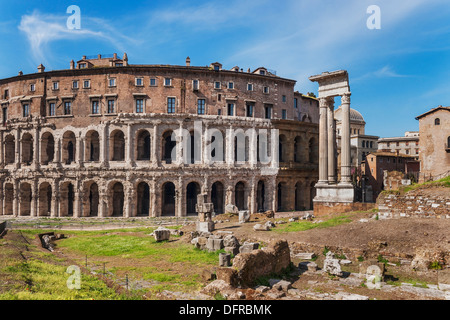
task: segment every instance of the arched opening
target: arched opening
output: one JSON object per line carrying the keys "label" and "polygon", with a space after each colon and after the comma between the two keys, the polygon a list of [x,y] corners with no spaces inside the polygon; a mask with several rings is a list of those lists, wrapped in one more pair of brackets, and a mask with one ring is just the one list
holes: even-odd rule
{"label": "arched opening", "polygon": [[314,164],[318,163],[318,145],[315,138],[311,138],[309,141],[308,150],[309,158],[309,162]]}
{"label": "arched opening", "polygon": [[260,212],[264,212],[266,211],[265,198],[265,185],[263,181],[261,179],[258,183],[257,188],[257,211]]}
{"label": "arched opening", "polygon": [[282,185],[280,182],[277,186],[277,211],[283,211],[283,203],[282,198],[283,194]]}
{"label": "arched opening", "polygon": [[162,149],[163,160],[168,164],[173,163],[171,162],[176,161],[176,141],[172,141],[172,139],[173,131],[169,130],[171,131],[168,131],[163,134]]}
{"label": "arched opening", "polygon": [[85,159],[89,162],[98,162],[100,158],[100,141],[98,132],[94,130],[90,130],[86,135],[85,144]]}
{"label": "arched opening", "polygon": [[39,202],[38,215],[41,216],[50,216],[51,214],[52,188],[50,184],[51,183],[45,182],[39,186]]}
{"label": "arched opening", "polygon": [[5,163],[7,164],[11,164],[15,162],[15,139],[13,135],[7,135],[5,138]]}
{"label": "arched opening", "polygon": [[221,162],[225,161],[225,145],[223,135],[221,131],[213,128],[212,130],[211,128],[210,139],[210,160],[213,162]]}
{"label": "arched opening", "polygon": [[21,151],[22,153],[22,163],[26,165],[30,165],[33,160],[33,138],[31,134],[30,133],[26,133],[24,134],[23,134],[21,143],[22,145]]}
{"label": "arched opening", "polygon": [[186,213],[188,216],[191,215],[197,215],[196,208],[197,200],[197,196],[200,192],[200,188],[199,184],[195,182],[192,182],[187,185],[186,192]]}
{"label": "arched opening", "polygon": [[302,138],[299,136],[297,136],[294,141],[294,162],[299,163],[300,163],[303,161],[302,154]]}
{"label": "arched opening", "polygon": [[137,160],[150,160],[151,152],[151,145],[150,134],[147,130],[143,130],[141,131],[140,131],[137,137]]}
{"label": "arched opening", "polygon": [[247,202],[245,201],[246,195],[246,190],[244,182],[240,181],[242,182],[238,182],[235,187],[235,204],[239,211],[240,210],[247,210]]}
{"label": "arched opening", "polygon": [[171,182],[167,182],[163,185],[162,192],[163,190],[162,197],[162,216],[175,216],[175,185]]}
{"label": "arched opening", "polygon": [[111,216],[122,217],[124,213],[124,188],[122,183],[118,182],[116,182],[113,186],[111,192],[112,190],[112,212]]}
{"label": "arched opening", "polygon": [[6,183],[4,186],[4,197],[5,201],[4,206],[4,215],[13,215],[14,211],[13,210],[14,190],[14,187],[12,183]]}
{"label": "arched opening", "polygon": [[99,200],[99,192],[97,183],[92,183],[89,188],[89,216],[91,217],[98,216]]}
{"label": "arched opening", "polygon": [[54,160],[55,143],[53,135],[49,132],[46,132],[42,135],[41,140],[41,164],[46,165]]}
{"label": "arched opening", "polygon": [[22,216],[29,216],[31,213],[32,190],[30,183],[21,183],[20,188],[20,193],[19,197],[20,203],[20,211],[19,215]]}
{"label": "arched opening", "polygon": [[279,162],[286,162],[287,160],[287,140],[286,136],[282,134],[282,135],[279,136]]}
{"label": "arched opening", "polygon": [[144,182],[142,182],[138,184],[137,189],[137,215],[140,216],[149,216],[150,202],[150,189],[148,184]]}
{"label": "arched opening", "polygon": [[435,125],[440,125],[440,118],[436,118],[435,121]]}
{"label": "arched opening", "polygon": [[237,132],[234,139],[234,160],[237,162],[245,162],[249,160],[249,147],[250,143],[249,141],[249,137],[242,132]]}
{"label": "arched opening", "polygon": [[120,130],[116,130],[111,133],[110,140],[110,156],[111,161],[124,161],[125,159],[125,137],[124,133]]}
{"label": "arched opening", "polygon": [[212,185],[211,194],[211,200],[214,206],[214,211],[216,214],[220,214],[224,213],[224,208],[225,196],[224,187],[222,183],[220,182],[216,182]]}
{"label": "arched opening", "polygon": [[305,210],[303,195],[301,188],[301,183],[299,182],[297,182],[295,186],[295,209],[296,211],[300,211]]}
{"label": "arched opening", "polygon": [[74,187],[72,183],[68,182],[66,182],[61,186],[60,191],[60,216],[73,216],[74,210]]}
{"label": "arched opening", "polygon": [[68,131],[63,135],[62,152],[62,162],[66,164],[70,164],[75,161],[76,147],[76,138],[74,133],[70,131]]}

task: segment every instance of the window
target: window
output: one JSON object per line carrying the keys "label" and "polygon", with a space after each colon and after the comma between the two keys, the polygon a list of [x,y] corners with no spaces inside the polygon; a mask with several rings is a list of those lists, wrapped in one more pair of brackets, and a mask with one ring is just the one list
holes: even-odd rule
{"label": "window", "polygon": [[107,112],[110,114],[114,114],[116,112],[115,109],[115,100],[111,99],[110,99],[108,100],[107,101],[107,107],[108,105]]}
{"label": "window", "polygon": [[249,91],[253,91],[253,84],[249,83],[247,85],[247,90]]}
{"label": "window", "polygon": [[228,89],[234,89],[234,82],[228,82]]}
{"label": "window", "polygon": [[220,70],[220,66],[218,65],[214,65],[214,69],[215,71],[219,71]]}
{"label": "window", "polygon": [[370,148],[373,148],[373,141],[371,141],[370,144]]}
{"label": "window", "polygon": [[221,115],[222,114],[222,110],[220,109],[218,109],[218,115]]}
{"label": "window", "polygon": [[144,101],[141,97],[140,99],[136,99],[136,113],[143,113],[144,111]]}
{"label": "window", "polygon": [[287,119],[287,110],[286,109],[282,109],[282,119]]}
{"label": "window", "polygon": [[86,68],[86,63],[80,63],[79,65],[80,69]]}
{"label": "window", "polygon": [[260,75],[265,75],[266,74],[265,70],[261,70],[259,71]]}
{"label": "window", "polygon": [[150,86],[157,86],[157,83],[156,78],[150,78]]}
{"label": "window", "polygon": [[4,91],[4,99],[8,99],[9,97],[9,91],[10,90],[6,89]]}
{"label": "window", "polygon": [[193,90],[195,91],[199,90],[199,81],[197,80],[193,80]]}
{"label": "window", "polygon": [[272,107],[270,106],[266,106],[265,109],[265,118],[267,119],[271,119],[272,115],[271,116],[272,111]]}
{"label": "window", "polygon": [[52,87],[53,90],[59,90],[59,82],[53,82]]}
{"label": "window", "polygon": [[94,100],[90,103],[92,103],[92,108],[91,113],[93,114],[97,114],[101,113],[99,111],[99,102],[98,100]]}
{"label": "window", "polygon": [[286,95],[282,95],[282,102],[285,103],[286,103],[287,100]]}
{"label": "window", "polygon": [[49,116],[55,116],[55,104],[56,103],[53,102],[49,103]]}
{"label": "window", "polygon": [[234,103],[228,103],[227,108],[227,115],[230,116],[234,116]]}
{"label": "window", "polygon": [[440,125],[440,120],[441,119],[437,118],[435,120],[435,125]]}
{"label": "window", "polygon": [[388,147],[390,147],[390,143],[388,141],[387,146]]}
{"label": "window", "polygon": [[143,78],[136,78],[135,81],[135,85],[138,86],[143,86]]}
{"label": "window", "polygon": [[298,99],[296,98],[294,98],[294,108],[298,108]]}
{"label": "window", "polygon": [[123,65],[123,63],[115,63],[115,66],[118,67],[122,67]]}
{"label": "window", "polygon": [[253,104],[247,104],[246,109],[246,116],[249,117],[253,117],[253,114],[254,108]]}
{"label": "window", "polygon": [[221,87],[221,83],[219,81],[215,81],[217,82],[214,82],[214,89],[220,89]]}
{"label": "window", "polygon": [[3,125],[6,125],[7,117],[7,107],[3,107],[2,110],[3,121]]}
{"label": "window", "polygon": [[31,84],[30,87],[30,91],[34,92],[35,90],[35,84]]}
{"label": "window", "polygon": [[409,146],[409,142],[404,143],[407,145],[405,146]]}
{"label": "window", "polygon": [[363,139],[362,144],[362,148],[365,148],[365,141]]}
{"label": "window", "polygon": [[83,83],[83,88],[90,88],[90,80],[84,80]]}
{"label": "window", "polygon": [[170,113],[175,113],[175,98],[173,97],[169,97],[167,100],[167,112]]}
{"label": "window", "polygon": [[109,81],[109,87],[115,87],[116,85],[116,79],[114,78],[110,78]]}
{"label": "window", "polygon": [[78,89],[79,88],[79,84],[78,80],[74,80],[72,83],[72,88],[74,89]]}
{"label": "window", "polygon": [[419,149],[415,149],[415,154],[419,154]]}
{"label": "window", "polygon": [[268,94],[269,94],[269,87],[268,86],[264,86],[263,89],[263,93]]}
{"label": "window", "polygon": [[198,99],[197,113],[200,115],[206,114],[205,113],[205,99]]}
{"label": "window", "polygon": [[409,149],[406,149],[406,154],[409,155]]}
{"label": "window", "polygon": [[64,115],[70,115],[72,114],[71,101],[65,101],[64,104]]}
{"label": "window", "polygon": [[23,104],[23,117],[28,117],[30,113],[28,112],[30,111],[29,108],[29,104]]}
{"label": "window", "polygon": [[170,78],[165,78],[164,81],[164,85],[167,86],[172,86],[172,79]]}
{"label": "window", "polygon": [[399,146],[399,142],[396,142],[396,146],[398,147]]}

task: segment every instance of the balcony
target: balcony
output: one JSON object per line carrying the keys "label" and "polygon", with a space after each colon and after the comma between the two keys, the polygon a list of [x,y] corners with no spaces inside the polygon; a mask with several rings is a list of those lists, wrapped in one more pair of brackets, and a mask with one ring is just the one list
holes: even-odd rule
{"label": "balcony", "polygon": [[445,151],[448,153],[450,153],[450,148],[449,143],[445,143]]}

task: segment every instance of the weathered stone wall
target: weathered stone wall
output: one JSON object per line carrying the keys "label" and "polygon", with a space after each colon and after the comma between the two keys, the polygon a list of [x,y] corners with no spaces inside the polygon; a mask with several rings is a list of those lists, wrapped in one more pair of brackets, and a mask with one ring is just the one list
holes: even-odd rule
{"label": "weathered stone wall", "polygon": [[430,189],[411,191],[405,194],[393,193],[381,193],[377,200],[378,207],[380,216],[390,218],[407,217],[430,218],[450,218],[450,188],[430,188]]}

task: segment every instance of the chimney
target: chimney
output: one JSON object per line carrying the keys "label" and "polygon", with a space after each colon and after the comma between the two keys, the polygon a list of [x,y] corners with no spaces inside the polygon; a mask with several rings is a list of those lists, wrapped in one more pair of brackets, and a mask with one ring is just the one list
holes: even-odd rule
{"label": "chimney", "polygon": [[86,55],[84,55],[83,57],[82,55],[82,60],[86,60]]}
{"label": "chimney", "polygon": [[70,69],[75,69],[75,64],[73,58],[70,62]]}
{"label": "chimney", "polygon": [[21,76],[23,75],[23,72],[21,71],[19,71],[18,75]]}
{"label": "chimney", "polygon": [[101,58],[101,54],[98,54],[98,60],[102,59]]}
{"label": "chimney", "polygon": [[38,73],[41,73],[45,71],[45,68],[41,63],[38,67]]}
{"label": "chimney", "polygon": [[190,66],[191,61],[189,55],[186,59],[186,66]]}
{"label": "chimney", "polygon": [[125,52],[123,56],[123,60],[122,58],[123,62],[123,66],[128,66],[128,58],[126,52]]}
{"label": "chimney", "polygon": [[117,60],[117,53],[114,53],[113,55],[113,59],[116,60]]}

